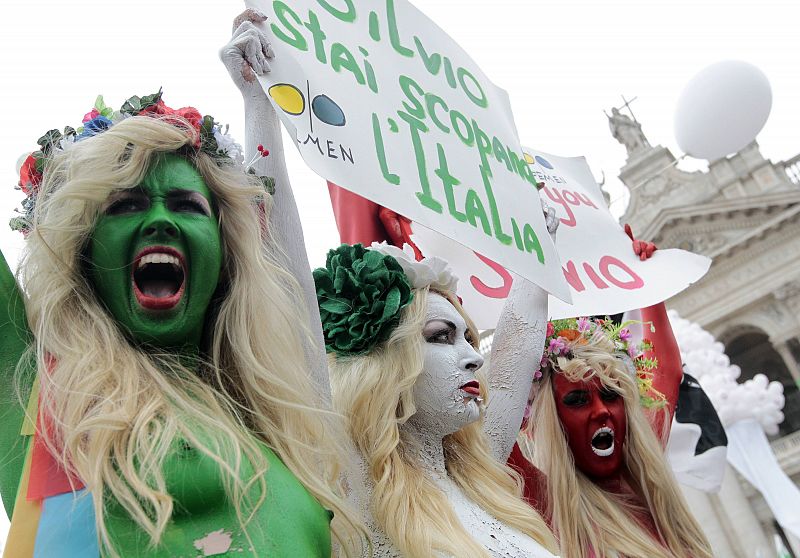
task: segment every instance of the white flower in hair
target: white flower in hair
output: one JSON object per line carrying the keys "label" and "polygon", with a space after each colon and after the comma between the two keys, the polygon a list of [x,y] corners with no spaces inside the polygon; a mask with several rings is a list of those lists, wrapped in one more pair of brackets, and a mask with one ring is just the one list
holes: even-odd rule
{"label": "white flower in hair", "polygon": [[228,132],[228,128],[227,125],[224,131],[221,126],[215,125],[213,128],[213,133],[218,147],[217,152],[228,156],[239,164],[243,164],[244,162],[243,149]]}
{"label": "white flower in hair", "polygon": [[457,288],[458,280],[446,260],[433,256],[424,258],[420,261],[416,260],[414,249],[406,243],[402,249],[384,242],[380,243],[373,242],[370,248],[395,258],[402,268],[413,288],[422,288],[430,286],[436,289],[455,293]]}

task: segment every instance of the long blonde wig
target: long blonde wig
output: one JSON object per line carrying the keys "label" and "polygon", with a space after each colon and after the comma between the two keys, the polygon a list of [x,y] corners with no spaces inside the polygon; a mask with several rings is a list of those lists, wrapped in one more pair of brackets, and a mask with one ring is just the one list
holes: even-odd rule
{"label": "long blonde wig", "polygon": [[[263,245],[253,201],[264,193],[260,184],[232,164],[218,164],[207,155],[189,148],[198,136],[187,122],[184,129],[156,118],[132,117],[55,155],[47,169],[19,277],[28,294],[27,307],[41,387],[41,410],[52,418],[53,429],[39,433],[63,468],[86,485],[93,499],[99,542],[106,552],[117,554],[105,522],[107,501],[114,500],[157,545],[172,516],[175,507],[164,480],[163,463],[181,439],[218,465],[244,532],[269,490],[264,476],[269,464],[259,445],[270,446],[309,492],[340,519],[351,517],[332,487],[339,455],[332,418],[323,411],[310,381],[302,344],[307,313],[294,279],[275,262],[276,248]],[[133,345],[96,297],[83,272],[82,255],[104,202],[112,191],[138,186],[160,153],[183,152],[200,173],[215,198],[223,248],[223,295],[207,315],[207,342],[198,358],[189,358]],[[348,522],[334,534],[350,541]]]}
{"label": "long blonde wig", "polygon": [[[571,381],[588,380],[595,376],[608,388],[617,392],[623,397],[627,421],[627,438],[624,444],[624,475],[634,493],[642,497],[647,508],[638,507],[631,499],[604,490],[578,470],[557,413],[551,373],[546,373],[533,405],[533,412],[528,424],[534,439],[536,463],[546,475],[548,508],[546,513],[560,542],[561,554],[564,558],[585,558],[592,555],[599,557],[623,556],[627,558],[709,558],[713,556],[703,531],[691,513],[667,464],[661,447],[639,403],[639,392],[635,381],[613,354],[613,347],[607,338],[595,335],[587,344],[571,344],[573,358],[558,357],[558,372]],[[649,513],[663,542],[659,544],[637,518]]]}
{"label": "long blonde wig", "polygon": [[[365,460],[370,478],[374,484],[371,509],[378,524],[405,557],[429,558],[439,551],[455,556],[489,557],[488,553],[463,527],[446,496],[422,471],[399,428],[414,414],[413,387],[423,369],[424,343],[422,331],[425,322],[428,289],[414,290],[414,300],[404,309],[400,322],[388,340],[366,354],[352,357],[329,356],[334,408],[345,415],[352,439]],[[443,442],[446,467],[453,480],[470,499],[501,522],[514,527],[552,551],[556,548],[554,538],[540,516],[521,499],[521,480],[510,468],[496,461],[492,455],[482,427],[482,421],[477,421],[446,437]],[[452,293],[438,292],[453,304],[467,322],[474,345],[478,339],[477,330]]]}

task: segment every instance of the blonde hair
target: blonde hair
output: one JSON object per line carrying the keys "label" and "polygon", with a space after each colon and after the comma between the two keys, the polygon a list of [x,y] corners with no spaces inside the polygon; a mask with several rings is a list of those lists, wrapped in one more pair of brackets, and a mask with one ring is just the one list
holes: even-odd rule
{"label": "blonde hair", "polygon": [[[552,383],[552,374],[547,372],[533,403],[533,411],[527,427],[534,440],[536,462],[546,476],[548,509],[544,510],[559,540],[562,556],[566,558],[584,558],[593,552],[598,557],[619,555],[629,558],[712,558],[712,552],[701,528],[691,513],[667,464],[661,447],[639,403],[639,393],[636,383],[613,353],[611,342],[603,336],[596,335],[586,344],[571,344],[573,358],[558,357],[557,371],[571,381],[588,380],[596,376],[607,388],[617,391],[623,397],[627,421],[627,438],[624,444],[624,470],[634,492],[643,496],[646,505],[645,509],[622,496],[605,491],[577,469],[557,412]],[[652,534],[636,520],[636,514],[651,514],[662,542],[654,541]]]}
{"label": "blonde hair", "polygon": [[[352,357],[329,355],[334,408],[347,417],[350,435],[365,460],[370,478],[374,484],[371,507],[378,524],[404,556],[428,558],[438,551],[455,556],[487,557],[488,553],[463,527],[446,496],[421,470],[399,427],[414,414],[413,387],[423,369],[424,347],[422,330],[425,323],[428,289],[416,289],[412,302],[404,310],[399,323],[388,340],[366,354]],[[555,540],[541,517],[521,499],[521,479],[510,468],[496,461],[492,455],[482,427],[482,421],[477,421],[446,437],[443,442],[447,470],[455,482],[470,499],[497,519],[521,531],[551,550],[555,548]],[[477,330],[452,293],[439,292],[465,317],[475,345],[478,340]]]}
{"label": "blonde hair", "polygon": [[[302,343],[307,315],[295,279],[275,262],[276,247],[263,244],[254,202],[264,192],[258,181],[231,164],[216,162],[206,154],[190,148],[198,135],[188,123],[178,128],[174,115],[167,121],[149,117],[132,117],[57,154],[48,164],[20,278],[28,293],[27,307],[41,384],[41,407],[55,427],[39,433],[62,467],[85,484],[93,499],[99,542],[106,552],[117,555],[105,521],[105,507],[110,495],[157,546],[175,509],[166,485],[162,464],[181,438],[218,466],[244,532],[265,498],[268,461],[259,445],[270,446],[311,494],[346,523],[333,531],[340,541],[350,539],[349,513],[332,487],[341,450],[334,444],[336,427],[329,413],[321,412],[308,373]],[[83,272],[83,254],[105,199],[115,190],[137,187],[160,154],[182,152],[200,173],[215,198],[223,248],[222,293],[207,313],[206,338],[201,357],[188,358],[131,343],[97,298]]]}

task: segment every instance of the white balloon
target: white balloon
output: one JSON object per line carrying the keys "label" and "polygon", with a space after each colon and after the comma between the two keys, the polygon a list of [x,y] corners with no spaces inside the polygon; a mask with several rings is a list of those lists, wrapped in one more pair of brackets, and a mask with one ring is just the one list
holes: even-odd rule
{"label": "white balloon", "polygon": [[674,118],[675,137],[680,148],[687,154],[693,157],[713,161],[738,151],[754,140],[765,124],[771,110],[772,98],[771,88],[768,79],[760,69],[746,62],[731,60],[716,63],[702,70],[691,79],[684,89],[678,101]]}

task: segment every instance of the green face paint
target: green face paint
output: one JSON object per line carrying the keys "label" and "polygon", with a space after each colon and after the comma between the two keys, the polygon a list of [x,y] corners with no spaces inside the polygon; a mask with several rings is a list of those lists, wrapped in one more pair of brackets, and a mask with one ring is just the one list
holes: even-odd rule
{"label": "green face paint", "polygon": [[130,333],[135,341],[150,343],[160,347],[181,347],[196,348],[199,344],[209,303],[218,284],[222,263],[221,239],[212,195],[198,171],[186,160],[174,154],[166,154],[159,158],[138,187],[112,193],[105,203],[89,243],[89,276],[99,297],[119,324]]}

